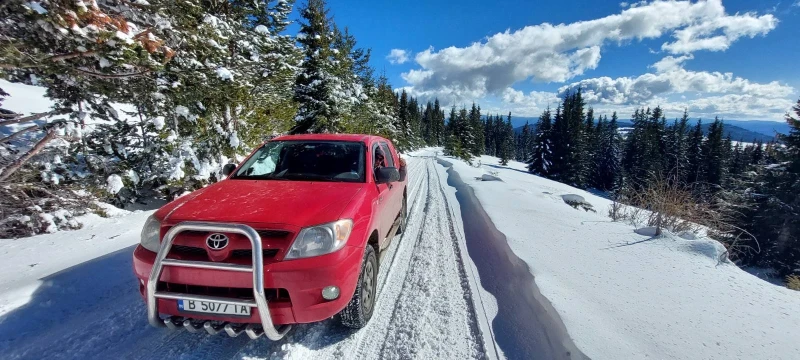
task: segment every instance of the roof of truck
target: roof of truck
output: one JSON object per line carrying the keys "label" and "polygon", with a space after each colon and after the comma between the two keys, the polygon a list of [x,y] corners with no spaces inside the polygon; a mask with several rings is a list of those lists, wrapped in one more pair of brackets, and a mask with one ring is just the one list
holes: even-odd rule
{"label": "roof of truck", "polygon": [[299,134],[297,135],[286,135],[277,137],[271,140],[312,140],[335,141],[349,141],[368,142],[371,140],[385,139],[376,135],[356,134]]}

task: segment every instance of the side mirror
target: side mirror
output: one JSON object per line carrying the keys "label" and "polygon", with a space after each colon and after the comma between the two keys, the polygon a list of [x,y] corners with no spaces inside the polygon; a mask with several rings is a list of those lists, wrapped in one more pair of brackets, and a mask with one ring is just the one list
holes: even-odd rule
{"label": "side mirror", "polygon": [[223,176],[227,177],[228,176],[236,169],[237,165],[235,164],[227,164],[223,166],[222,172]]}
{"label": "side mirror", "polygon": [[400,174],[397,168],[393,167],[383,167],[375,169],[376,183],[380,184],[384,183],[388,183],[395,182],[400,180]]}

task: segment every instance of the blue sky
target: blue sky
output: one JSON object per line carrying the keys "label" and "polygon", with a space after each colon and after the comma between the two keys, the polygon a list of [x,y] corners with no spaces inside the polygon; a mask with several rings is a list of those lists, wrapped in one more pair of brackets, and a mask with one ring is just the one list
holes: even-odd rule
{"label": "blue sky", "polygon": [[[423,98],[438,97],[446,104],[468,104],[475,100],[487,111],[512,112],[521,116],[536,116],[565,89],[581,87],[587,92],[590,105],[603,114],[614,110],[627,115],[634,107],[662,105],[671,116],[688,107],[692,116],[705,118],[717,115],[730,119],[757,119],[778,120],[800,96],[800,72],[795,65],[800,53],[797,37],[800,32],[800,0],[769,1],[765,0],[651,1],[632,5],[615,1],[577,0],[566,2],[449,0],[445,1],[377,1],[329,0],[328,5],[337,24],[348,27],[362,46],[373,49],[372,65],[379,71],[385,70],[392,84]],[[405,50],[405,56],[387,58],[394,48],[396,56]]]}

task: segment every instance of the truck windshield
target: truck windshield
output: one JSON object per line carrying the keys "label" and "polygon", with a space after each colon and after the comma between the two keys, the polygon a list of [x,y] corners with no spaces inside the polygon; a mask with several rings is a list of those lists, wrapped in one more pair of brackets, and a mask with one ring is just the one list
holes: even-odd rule
{"label": "truck windshield", "polygon": [[267,143],[253,154],[244,165],[239,168],[231,179],[284,180],[350,182],[365,182],[365,144],[358,142],[330,141],[272,141]]}

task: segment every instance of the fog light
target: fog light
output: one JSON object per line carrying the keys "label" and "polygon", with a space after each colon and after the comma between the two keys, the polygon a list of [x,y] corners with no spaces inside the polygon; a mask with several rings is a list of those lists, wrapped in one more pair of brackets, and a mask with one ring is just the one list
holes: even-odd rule
{"label": "fog light", "polygon": [[322,297],[327,300],[334,300],[338,298],[340,294],[340,289],[336,286],[328,286],[322,289]]}

